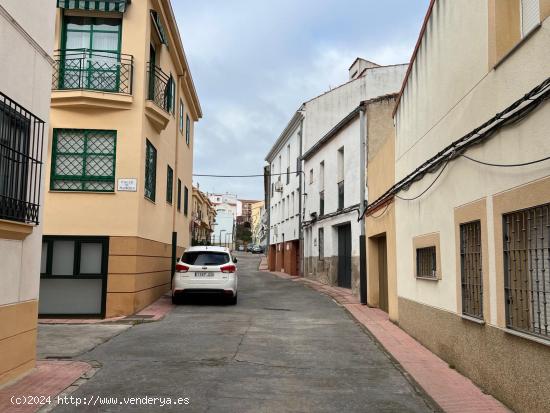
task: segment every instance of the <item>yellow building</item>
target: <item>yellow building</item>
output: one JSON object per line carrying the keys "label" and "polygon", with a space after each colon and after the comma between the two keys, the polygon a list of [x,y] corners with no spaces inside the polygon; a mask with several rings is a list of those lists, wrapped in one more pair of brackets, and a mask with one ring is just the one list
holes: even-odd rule
{"label": "yellow building", "polygon": [[132,314],[154,301],[170,288],[172,259],[190,244],[190,193],[192,189],[193,147],[193,125],[202,115],[170,0],[139,0],[77,1],[57,0],[55,65],[52,85],[50,134],[47,166],[45,171],[48,190],[46,194],[43,247],[43,262],[39,312],[42,316],[83,315],[106,317]]}
{"label": "yellow building", "polygon": [[53,33],[55,22],[55,1],[45,1],[42,7],[29,7],[28,2],[0,0],[0,59],[2,66],[0,80],[0,386],[19,377],[34,367],[36,358],[37,316],[40,273],[40,254],[43,225],[44,176],[43,171],[48,125],[50,93],[49,82],[51,78],[53,58]]}
{"label": "yellow building", "polygon": [[252,243],[259,246],[262,242],[266,240],[266,235],[264,232],[263,222],[262,222],[265,212],[265,201],[259,201],[251,205],[251,221]]}
{"label": "yellow building", "polygon": [[196,187],[193,187],[193,194],[192,235],[192,241],[194,245],[206,245],[210,243],[215,220],[216,212],[212,204],[206,195]]}

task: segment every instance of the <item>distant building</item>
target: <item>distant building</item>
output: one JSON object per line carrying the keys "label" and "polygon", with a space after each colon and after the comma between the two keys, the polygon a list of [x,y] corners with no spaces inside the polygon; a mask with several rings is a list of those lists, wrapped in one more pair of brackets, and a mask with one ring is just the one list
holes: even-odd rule
{"label": "distant building", "polygon": [[193,207],[192,218],[192,241],[193,245],[208,245],[211,241],[215,223],[216,211],[206,194],[200,191],[198,187],[193,186],[193,192],[192,203]]}
{"label": "distant building", "polygon": [[237,217],[237,223],[242,224],[246,224],[251,225],[252,223],[252,206],[261,201],[255,200],[247,200],[239,199],[238,202],[240,203],[241,209],[240,213]]}
{"label": "distant building", "polygon": [[211,242],[216,245],[233,245],[235,228],[238,214],[240,213],[242,207],[235,194],[224,193],[226,194],[208,194],[208,197],[216,212],[216,218],[213,230]]}
{"label": "distant building", "polygon": [[251,205],[251,221],[252,243],[256,245],[260,245],[265,246],[267,239],[267,232],[265,216],[266,212],[265,207],[265,201],[260,201]]}

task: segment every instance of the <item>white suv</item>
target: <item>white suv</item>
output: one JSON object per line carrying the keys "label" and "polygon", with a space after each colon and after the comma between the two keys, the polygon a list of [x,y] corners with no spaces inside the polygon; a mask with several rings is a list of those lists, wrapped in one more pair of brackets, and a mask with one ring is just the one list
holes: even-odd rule
{"label": "white suv", "polygon": [[227,298],[230,304],[235,305],[237,302],[237,259],[232,257],[229,249],[222,247],[199,246],[188,248],[176,265],[176,270],[172,284],[172,302],[176,305],[183,294],[218,293]]}

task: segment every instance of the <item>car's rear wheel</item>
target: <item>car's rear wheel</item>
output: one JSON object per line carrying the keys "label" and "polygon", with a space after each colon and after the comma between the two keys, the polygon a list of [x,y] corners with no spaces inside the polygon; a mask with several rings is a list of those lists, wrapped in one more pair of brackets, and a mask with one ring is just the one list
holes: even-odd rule
{"label": "car's rear wheel", "polygon": [[236,305],[238,300],[238,294],[235,294],[235,296],[229,298],[228,300],[228,304],[231,305]]}
{"label": "car's rear wheel", "polygon": [[177,296],[173,294],[172,297],[172,303],[173,305],[177,305],[181,303],[181,301],[180,297]]}

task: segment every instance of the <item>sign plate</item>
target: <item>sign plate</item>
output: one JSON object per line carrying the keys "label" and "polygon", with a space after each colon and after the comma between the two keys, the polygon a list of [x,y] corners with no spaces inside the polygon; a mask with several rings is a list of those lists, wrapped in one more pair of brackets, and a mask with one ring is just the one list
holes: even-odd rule
{"label": "sign plate", "polygon": [[137,179],[118,179],[117,191],[121,192],[137,192]]}

